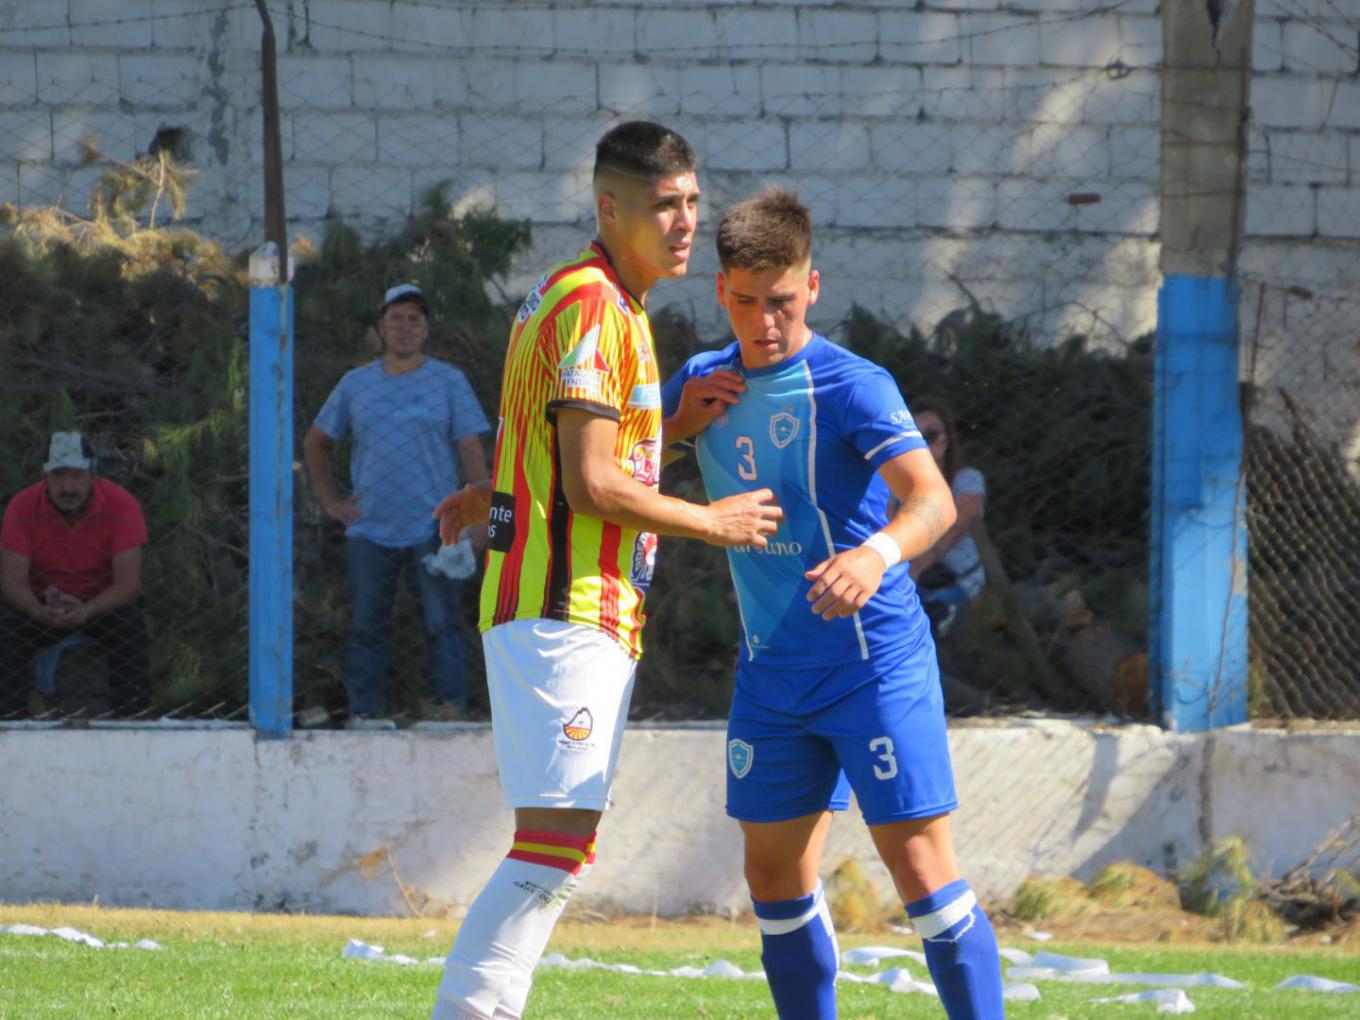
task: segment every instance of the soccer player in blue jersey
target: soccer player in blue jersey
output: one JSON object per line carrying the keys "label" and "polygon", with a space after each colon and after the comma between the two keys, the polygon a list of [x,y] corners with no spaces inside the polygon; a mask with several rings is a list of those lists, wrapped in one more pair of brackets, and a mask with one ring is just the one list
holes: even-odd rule
{"label": "soccer player in blue jersey", "polygon": [[724,405],[693,443],[710,500],[768,486],[786,515],[766,546],[728,549],[741,615],[741,639],[728,734],[727,805],[745,835],[745,871],[762,937],[764,970],[781,1020],[827,1020],[836,1016],[837,945],[818,873],[833,811],[846,809],[853,788],[872,836],[923,942],[930,971],[950,1019],[1004,1017],[999,959],[993,929],[957,866],[948,818],[956,803],[935,648],[907,567],[946,531],[955,516],[950,493],[889,372],[816,335],[804,321],[819,294],[819,274],[812,266],[809,210],[788,190],[768,189],[728,210],[718,229],[717,299],[728,313],[737,342],[691,358],[663,389],[664,414],[674,414],[687,386]]}

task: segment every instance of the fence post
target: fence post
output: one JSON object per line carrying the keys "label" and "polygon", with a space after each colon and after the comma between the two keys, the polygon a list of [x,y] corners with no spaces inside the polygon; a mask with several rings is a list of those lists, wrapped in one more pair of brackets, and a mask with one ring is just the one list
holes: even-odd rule
{"label": "fence post", "polygon": [[1155,449],[1162,459],[1155,469],[1153,579],[1159,587],[1151,601],[1159,615],[1153,629],[1154,690],[1164,726],[1179,732],[1197,732],[1247,721],[1247,628],[1245,486],[1238,376],[1237,287],[1228,278],[1167,276],[1160,291],[1155,384]]}
{"label": "fence post", "polygon": [[1163,42],[1161,148],[1161,268],[1155,360],[1149,658],[1151,704],[1168,729],[1190,733],[1247,721],[1247,576],[1242,422],[1239,397],[1236,262],[1242,229],[1254,3],[1245,0],[1235,5],[1162,4]]}
{"label": "fence post", "polygon": [[249,588],[249,719],[262,738],[283,739],[292,733],[293,701],[292,669],[293,663],[292,506],[293,484],[293,296],[289,282],[280,278],[280,250],[270,241],[251,254],[250,265]]}

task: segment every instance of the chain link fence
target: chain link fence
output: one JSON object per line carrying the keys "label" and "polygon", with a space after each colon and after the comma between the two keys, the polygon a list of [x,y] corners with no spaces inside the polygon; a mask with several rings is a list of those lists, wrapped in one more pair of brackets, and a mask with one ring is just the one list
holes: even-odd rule
{"label": "chain link fence", "polygon": [[1246,451],[1251,669],[1250,689],[1252,716],[1282,719],[1360,719],[1360,539],[1360,294],[1249,276],[1243,291],[1243,331],[1246,386]]}
{"label": "chain link fence", "polygon": [[[1160,21],[1148,11],[968,15],[883,11],[740,12],[726,7],[617,12],[619,60],[600,59],[588,12],[572,6],[398,3],[275,4],[287,209],[298,255],[296,360],[295,691],[300,724],[339,725],[356,714],[400,724],[486,714],[474,577],[445,586],[424,561],[431,547],[386,536],[368,567],[339,519],[351,494],[372,525],[392,516],[363,491],[395,496],[414,529],[437,489],[473,470],[458,441],[481,436],[470,407],[494,421],[509,314],[541,273],[590,239],[592,148],[604,129],[626,117],[656,117],[688,136],[700,154],[706,208],[690,279],[658,286],[652,304],[663,370],[729,337],[712,296],[712,232],[721,209],[771,180],[795,185],[813,212],[824,293],[813,326],[893,370],[909,403],[937,397],[953,412],[963,459],[986,478],[985,530],[978,537],[990,582],[941,646],[950,703],[960,713],[1036,708],[1145,717],[1149,456],[1158,243]],[[245,715],[246,443],[243,261],[223,253],[259,235],[257,16],[251,3],[202,8],[158,3],[127,19],[87,6],[60,25],[25,8],[11,26],[33,49],[45,103],[26,102],[15,70],[0,113],[0,154],[16,167],[8,278],[34,281],[41,301],[16,298],[1,347],[0,436],[16,452],[0,475],[6,499],[39,480],[51,431],[81,429],[101,453],[101,471],[140,501],[148,524],[142,592],[154,714],[240,719]],[[1355,295],[1264,275],[1244,280],[1243,342],[1255,353],[1249,439],[1254,710],[1272,715],[1354,715],[1354,624],[1355,446],[1341,428],[1355,380],[1296,355],[1306,334],[1340,367],[1354,322]],[[660,559],[634,713],[643,718],[712,717],[726,711],[737,617],[721,552],[676,541]],[[384,291],[412,281],[429,302],[424,352],[446,382],[430,391],[380,367],[396,341],[380,323]],[[392,427],[365,434],[356,416],[321,429],[334,491],[317,486],[305,439],[339,386],[354,406],[381,403]],[[61,652],[55,708],[21,696],[8,711],[67,717],[89,647]],[[732,18],[769,17],[770,42],[738,43]],[[365,681],[356,681],[356,614],[375,635]],[[1050,58],[1055,38],[1087,40],[1080,62]],[[665,484],[697,499],[697,476],[681,465]],[[374,572],[400,547],[402,577],[376,584]],[[100,51],[99,35],[151,47],[154,53]],[[1275,139],[1270,174],[1295,158]],[[1305,504],[1327,527],[1293,524]],[[432,435],[444,437],[438,470],[430,466]],[[1310,391],[1281,374],[1307,367]],[[448,664],[461,647],[462,694]],[[366,481],[350,470],[374,448]],[[396,496],[416,478],[432,490]]]}

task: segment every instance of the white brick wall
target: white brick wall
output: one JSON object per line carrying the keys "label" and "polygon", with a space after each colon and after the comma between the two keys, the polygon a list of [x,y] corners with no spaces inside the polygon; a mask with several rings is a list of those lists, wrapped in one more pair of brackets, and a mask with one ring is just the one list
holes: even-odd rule
{"label": "white brick wall", "polygon": [[[817,312],[828,323],[854,300],[898,318],[932,322],[964,299],[947,275],[984,282],[999,311],[1056,329],[1080,328],[1127,339],[1152,327],[1158,216],[1161,28],[1158,0],[1126,0],[1110,12],[1107,0],[933,0],[922,6],[878,0],[628,0],[439,4],[409,0],[313,0],[276,6],[289,221],[318,239],[330,215],[342,215],[370,233],[392,228],[429,185],[446,180],[459,207],[481,203],[535,221],[535,248],[514,271],[524,284],[585,239],[590,228],[589,168],[598,135],[622,118],[655,117],[683,130],[702,155],[706,218],[692,280],[657,291],[659,304],[678,303],[718,330],[708,276],[712,226],[721,207],[772,180],[797,187],[818,219],[818,256],[830,287]],[[254,9],[208,10],[197,0],[0,0],[0,200],[62,200],[83,210],[94,169],[76,170],[80,138],[93,133],[119,159],[142,152],[159,127],[185,128],[200,177],[189,194],[196,226],[236,246],[255,242],[260,232],[259,21]],[[1356,82],[1355,21],[1325,0],[1257,0],[1246,252],[1253,264],[1325,248],[1316,271],[1355,281],[1360,261],[1342,254],[1360,235],[1360,84]],[[1074,191],[1099,195],[1095,204],[1071,205]]]}

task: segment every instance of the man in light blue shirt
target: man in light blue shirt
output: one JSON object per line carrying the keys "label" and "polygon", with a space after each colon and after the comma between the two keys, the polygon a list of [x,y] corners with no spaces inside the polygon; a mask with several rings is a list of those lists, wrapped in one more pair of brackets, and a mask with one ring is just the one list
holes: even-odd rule
{"label": "man in light blue shirt", "polygon": [[[488,475],[483,437],[489,425],[463,372],[425,355],[429,309],[420,288],[408,283],[386,291],[378,325],[384,348],[381,359],[347,372],[329,396],[304,440],[304,457],[325,513],[346,526],[348,578],[355,602],[344,670],[352,725],[384,716],[392,607],[401,573],[422,605],[437,716],[460,717],[466,706],[459,583],[424,561],[440,547],[432,512],[446,493]],[[352,437],[350,471],[353,493],[340,497],[330,463],[333,445]]]}

